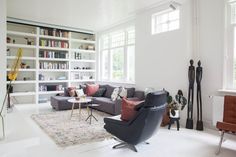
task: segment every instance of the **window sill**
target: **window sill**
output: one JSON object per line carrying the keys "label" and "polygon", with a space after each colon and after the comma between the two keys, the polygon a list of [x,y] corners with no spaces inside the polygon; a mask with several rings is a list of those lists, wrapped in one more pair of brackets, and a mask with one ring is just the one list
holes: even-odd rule
{"label": "window sill", "polygon": [[128,85],[133,86],[136,84],[132,82],[125,82],[111,81],[96,81],[98,82],[106,84],[106,83],[120,85]]}
{"label": "window sill", "polygon": [[236,95],[236,89],[219,89],[217,92],[221,95]]}

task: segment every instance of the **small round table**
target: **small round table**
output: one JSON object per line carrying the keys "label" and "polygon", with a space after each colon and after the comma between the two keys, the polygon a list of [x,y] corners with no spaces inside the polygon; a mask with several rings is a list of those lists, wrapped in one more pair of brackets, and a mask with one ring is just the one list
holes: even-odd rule
{"label": "small round table", "polygon": [[98,121],[95,116],[94,117],[92,110],[93,112],[93,108],[91,107],[97,107],[100,105],[98,104],[90,104],[86,106],[90,108],[90,113],[86,120],[86,122],[89,118],[90,120],[90,125],[91,123],[91,119],[93,118],[97,121]]}
{"label": "small round table", "polygon": [[74,107],[75,104],[79,104],[79,120],[81,117],[81,104],[84,103],[88,103],[92,101],[90,98],[82,98],[78,100],[77,101],[74,97],[73,99],[69,99],[68,102],[72,103],[71,115],[71,119],[72,118]]}

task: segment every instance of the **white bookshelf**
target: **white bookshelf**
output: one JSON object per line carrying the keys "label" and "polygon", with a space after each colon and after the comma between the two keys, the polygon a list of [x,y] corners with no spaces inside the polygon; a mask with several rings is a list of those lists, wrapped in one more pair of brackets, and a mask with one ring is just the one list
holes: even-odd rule
{"label": "white bookshelf", "polygon": [[[7,43],[7,49],[9,49],[7,56],[7,67],[6,72],[11,71],[11,67],[15,60],[18,48],[22,48],[23,50],[22,62],[26,64],[28,67],[19,69],[18,77],[16,81],[12,81],[13,91],[10,96],[15,98],[19,104],[38,104],[39,100],[43,98],[49,98],[54,95],[59,94],[64,92],[64,90],[46,91],[41,87],[46,87],[52,85],[57,85],[61,87],[75,86],[78,84],[89,82],[94,82],[96,79],[96,67],[95,34],[90,34],[78,32],[72,32],[64,30],[52,29],[67,35],[65,36],[55,36],[42,34],[42,30],[52,30],[47,28],[11,23],[8,22],[7,29],[7,36],[12,40]],[[42,45],[41,40],[56,43],[56,42],[64,44],[60,46],[56,45]],[[80,60],[75,58],[75,53],[79,53],[83,56]],[[66,68],[60,69],[57,68],[63,64],[67,65]],[[39,67],[45,64],[47,68]],[[41,81],[39,75],[44,77]],[[27,39],[32,42],[29,44]],[[65,57],[59,57],[55,55],[63,56]],[[79,69],[74,69],[75,67],[79,67]],[[7,80],[7,84],[11,83]],[[58,67],[54,68],[56,64]],[[68,46],[64,45],[68,43]],[[88,69],[82,69],[84,68],[90,68]]]}

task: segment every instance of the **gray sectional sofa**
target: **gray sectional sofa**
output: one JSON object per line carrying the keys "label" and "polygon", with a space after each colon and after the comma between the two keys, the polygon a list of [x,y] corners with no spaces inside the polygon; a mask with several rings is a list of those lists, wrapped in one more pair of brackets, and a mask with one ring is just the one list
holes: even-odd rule
{"label": "gray sectional sofa", "polygon": [[[111,95],[116,86],[106,85],[100,85],[99,88],[104,88],[106,89],[104,93],[101,97],[91,97],[92,101],[91,103],[98,104],[99,104],[99,106],[94,108],[100,111],[102,111],[113,115],[117,115],[121,113],[121,104],[122,100],[120,99],[113,101],[111,99]],[[68,102],[68,99],[70,99],[73,97],[69,97],[66,92],[65,92],[63,96],[52,96],[51,99],[51,106],[56,110],[67,110],[72,108],[72,104]],[[126,88],[127,90],[127,98],[130,100],[144,100],[145,96],[143,91],[136,91],[135,88]],[[78,104],[75,104],[75,108],[79,108]],[[81,86],[84,90],[85,92],[85,86]],[[83,103],[82,107],[87,105]]]}

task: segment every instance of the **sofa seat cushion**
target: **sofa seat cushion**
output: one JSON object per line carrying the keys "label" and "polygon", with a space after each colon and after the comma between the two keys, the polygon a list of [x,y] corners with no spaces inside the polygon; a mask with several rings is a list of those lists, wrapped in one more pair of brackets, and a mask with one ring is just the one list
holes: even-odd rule
{"label": "sofa seat cushion", "polygon": [[100,104],[99,105],[98,107],[93,107],[101,111],[103,111],[107,113],[113,114],[115,109],[115,102],[110,99],[111,98],[101,97],[93,97],[92,102],[92,103],[96,104]]}
{"label": "sofa seat cushion", "polygon": [[[72,103],[68,102],[69,99],[73,99],[71,97],[59,96],[52,96],[51,99],[51,106],[56,110],[71,110],[72,108]],[[74,108],[76,109],[79,108],[79,104],[75,104]],[[82,104],[81,107],[82,107],[86,106]]]}

